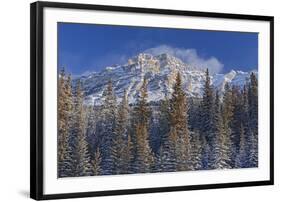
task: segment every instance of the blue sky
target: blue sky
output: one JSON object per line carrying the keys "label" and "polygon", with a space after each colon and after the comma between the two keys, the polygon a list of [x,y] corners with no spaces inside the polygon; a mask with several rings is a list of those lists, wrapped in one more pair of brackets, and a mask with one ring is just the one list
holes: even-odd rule
{"label": "blue sky", "polygon": [[208,66],[211,71],[217,73],[217,72],[224,73],[230,71],[231,69],[247,71],[255,69],[258,69],[258,33],[252,33],[228,32],[179,29],[153,28],[120,26],[84,24],[62,23],[58,23],[58,68],[64,67],[70,73],[76,75],[91,71],[99,71],[105,67],[116,64],[123,64],[127,62],[127,59],[142,52],[150,53],[155,55],[166,52],[178,57],[185,62],[204,68]]}

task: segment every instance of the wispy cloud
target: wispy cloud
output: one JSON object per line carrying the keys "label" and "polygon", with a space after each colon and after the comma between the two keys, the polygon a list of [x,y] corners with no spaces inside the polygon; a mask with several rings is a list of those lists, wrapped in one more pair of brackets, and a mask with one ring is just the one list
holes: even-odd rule
{"label": "wispy cloud", "polygon": [[188,49],[176,48],[166,45],[161,45],[156,47],[145,50],[144,52],[149,53],[153,55],[157,55],[165,53],[172,55],[180,59],[184,62],[193,66],[199,69],[204,69],[208,68],[211,74],[218,73],[223,69],[224,65],[217,58],[213,56],[208,58],[204,58],[199,55],[195,49]]}

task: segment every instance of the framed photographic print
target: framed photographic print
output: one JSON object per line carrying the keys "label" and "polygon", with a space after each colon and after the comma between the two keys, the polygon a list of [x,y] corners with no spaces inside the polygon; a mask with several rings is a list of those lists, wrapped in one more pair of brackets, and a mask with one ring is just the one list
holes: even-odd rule
{"label": "framed photographic print", "polygon": [[125,7],[48,2],[36,2],[31,4],[31,197],[36,200],[144,193],[265,185],[273,185],[273,32],[273,16],[262,16]]}

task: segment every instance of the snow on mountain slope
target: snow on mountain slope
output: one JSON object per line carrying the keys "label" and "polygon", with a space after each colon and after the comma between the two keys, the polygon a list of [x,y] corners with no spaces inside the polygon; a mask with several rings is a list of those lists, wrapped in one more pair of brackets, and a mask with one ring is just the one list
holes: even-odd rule
{"label": "snow on mountain slope", "polygon": [[[139,90],[145,77],[148,81],[148,101],[158,101],[164,98],[165,95],[170,96],[172,92],[172,88],[174,84],[177,73],[178,71],[182,78],[183,88],[188,96],[193,97],[202,97],[202,93],[205,79],[205,72],[189,65],[184,63],[179,59],[167,54],[163,54],[156,56],[142,53],[128,60],[127,64],[113,67],[106,67],[103,71],[90,73],[77,78],[81,79],[82,83],[83,83],[87,104],[100,105],[102,94],[109,80],[111,79],[118,100],[120,100],[125,90],[127,90],[130,103],[135,103]],[[223,93],[224,85],[228,82],[233,85],[237,85],[242,86],[250,75],[250,72],[235,71],[233,70],[226,74],[216,74],[211,77],[211,81],[214,87]]]}

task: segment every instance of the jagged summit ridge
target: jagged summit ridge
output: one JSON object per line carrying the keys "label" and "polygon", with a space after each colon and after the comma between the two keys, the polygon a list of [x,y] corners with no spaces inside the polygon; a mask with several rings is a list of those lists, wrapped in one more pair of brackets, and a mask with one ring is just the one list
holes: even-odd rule
{"label": "jagged summit ridge", "polygon": [[147,72],[158,73],[161,71],[173,68],[190,69],[190,71],[192,67],[186,64],[179,59],[175,57],[168,54],[162,54],[155,56],[145,53],[140,53],[140,54],[128,60],[127,64],[123,65],[122,67],[125,71],[138,72]]}
{"label": "jagged summit ridge", "polygon": [[[137,98],[139,90],[143,82],[144,78],[146,78],[148,82],[148,101],[158,101],[163,99],[167,96],[171,95],[176,75],[179,72],[182,78],[183,88],[189,97],[202,97],[202,93],[205,79],[205,72],[197,68],[187,64],[172,55],[166,54],[162,54],[155,56],[146,53],[142,53],[130,59],[126,64],[107,67],[103,70],[99,72],[94,72],[78,77],[82,81],[85,93],[87,104],[98,105],[102,102],[101,98],[104,90],[109,80],[111,80],[118,100],[120,100],[125,90],[127,90],[129,103],[134,103]],[[224,89],[224,85],[228,82],[234,85],[242,86],[250,75],[250,72],[245,72],[232,70],[226,74],[216,74],[211,76],[211,82],[215,88],[222,92]]]}

